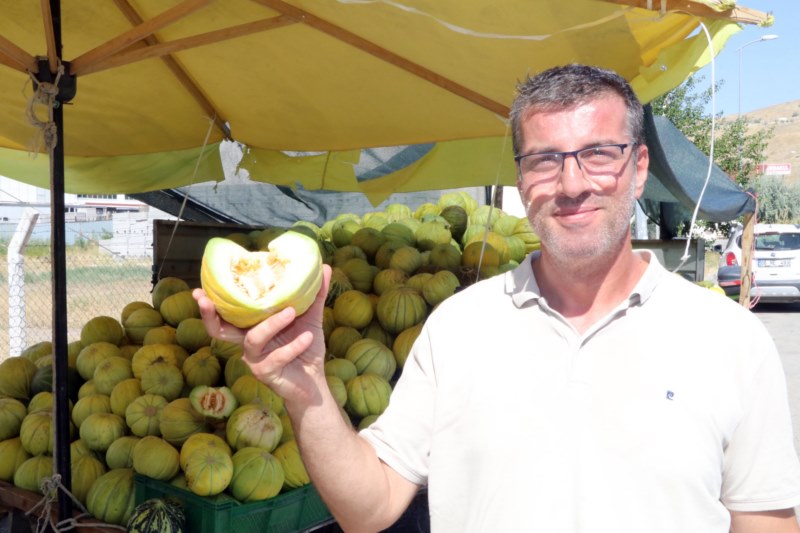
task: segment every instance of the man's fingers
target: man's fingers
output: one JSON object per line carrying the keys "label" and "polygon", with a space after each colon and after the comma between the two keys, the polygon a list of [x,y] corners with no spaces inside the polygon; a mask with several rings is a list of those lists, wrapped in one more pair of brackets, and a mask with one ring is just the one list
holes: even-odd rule
{"label": "man's fingers", "polygon": [[265,356],[268,348],[268,343],[295,319],[295,310],[291,307],[287,307],[258,324],[252,327],[247,333],[243,340],[243,346],[244,356],[251,362],[256,362]]}
{"label": "man's fingers", "polygon": [[298,357],[308,348],[312,341],[312,334],[306,331],[301,333],[296,337],[286,344],[273,346],[269,343],[261,353],[252,358],[245,355],[243,359],[248,364],[255,375],[261,379],[264,376],[280,374],[286,366],[293,362]]}

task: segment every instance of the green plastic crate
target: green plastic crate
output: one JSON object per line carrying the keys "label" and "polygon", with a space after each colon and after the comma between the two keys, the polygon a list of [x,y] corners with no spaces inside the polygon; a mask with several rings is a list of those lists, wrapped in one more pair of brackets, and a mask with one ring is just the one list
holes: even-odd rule
{"label": "green plastic crate", "polygon": [[136,505],[148,499],[167,496],[180,500],[183,504],[186,517],[186,530],[195,533],[220,533],[224,532],[247,533],[253,532],[266,533],[290,533],[308,531],[335,522],[312,484],[288,491],[268,500],[248,503],[241,503],[229,496],[201,497],[187,490],[137,474],[135,478],[136,498]]}

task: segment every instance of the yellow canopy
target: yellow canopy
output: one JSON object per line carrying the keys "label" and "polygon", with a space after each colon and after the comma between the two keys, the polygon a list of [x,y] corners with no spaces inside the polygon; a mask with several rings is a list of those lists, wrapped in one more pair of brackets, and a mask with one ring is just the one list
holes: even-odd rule
{"label": "yellow canopy", "polygon": [[[730,6],[725,0],[570,0],[508,0],[501,2],[470,0],[134,0],[80,2],[73,0],[62,5],[63,56],[68,63],[58,82],[76,76],[76,95],[64,108],[65,191],[71,192],[140,192],[223,178],[216,143],[228,137],[250,148],[243,163],[255,180],[302,186],[309,189],[360,190],[379,200],[392,192],[513,182],[506,118],[518,79],[556,64],[579,62],[612,68],[628,78],[644,103],[670,90],[711,59],[705,33],[697,29],[706,23],[717,53],[742,22],[768,24],[767,15]],[[49,171],[46,155],[33,159],[28,153],[43,150],[42,134],[30,121],[47,123],[47,109],[30,102],[36,86],[30,72],[56,70],[57,61],[39,2],[0,1],[0,175],[47,187]],[[359,182],[352,171],[363,147],[439,143],[417,165],[377,179]],[[320,164],[322,156],[288,158],[283,151],[331,151]]]}

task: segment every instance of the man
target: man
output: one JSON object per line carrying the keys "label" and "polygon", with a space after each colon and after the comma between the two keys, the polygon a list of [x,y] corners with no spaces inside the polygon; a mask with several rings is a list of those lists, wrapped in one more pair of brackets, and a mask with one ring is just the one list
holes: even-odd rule
{"label": "man", "polygon": [[[521,84],[511,115],[520,192],[543,248],[512,272],[476,284],[444,301],[428,319],[409,357],[385,414],[359,436],[343,422],[324,380],[321,317],[325,288],[310,311],[297,318],[290,308],[244,333],[220,321],[207,298],[199,298],[203,320],[215,336],[244,342],[244,353],[255,374],[284,398],[309,474],[345,531],[376,531],[389,526],[406,508],[420,486],[427,485],[433,531],[663,532],[798,532],[793,506],[800,504],[800,465],[793,447],[784,378],[774,345],[758,319],[736,304],[663,269],[649,252],[632,251],[629,224],[635,200],[643,191],[648,164],[640,104],[624,79],[610,72],[577,64],[547,71]],[[738,333],[738,338],[710,338],[710,323],[715,321]],[[326,266],[324,288],[331,276]]]}

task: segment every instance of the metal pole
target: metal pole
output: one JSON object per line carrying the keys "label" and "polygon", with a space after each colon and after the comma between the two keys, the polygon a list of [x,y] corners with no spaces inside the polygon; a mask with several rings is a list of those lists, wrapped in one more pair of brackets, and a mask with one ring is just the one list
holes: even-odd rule
{"label": "metal pole", "polygon": [[[53,107],[53,121],[56,127],[56,143],[50,154],[51,190],[52,296],[53,353],[54,385],[54,412],[55,430],[54,461],[55,473],[60,475],[60,482],[67,490],[71,490],[71,470],[69,428],[70,421],[67,371],[68,367],[67,314],[65,211],[64,188],[64,169],[63,104],[57,97]],[[56,55],[60,59],[62,54],[61,11],[60,0],[50,0]],[[58,516],[61,521],[72,517],[72,501],[64,491],[58,491]]]}

